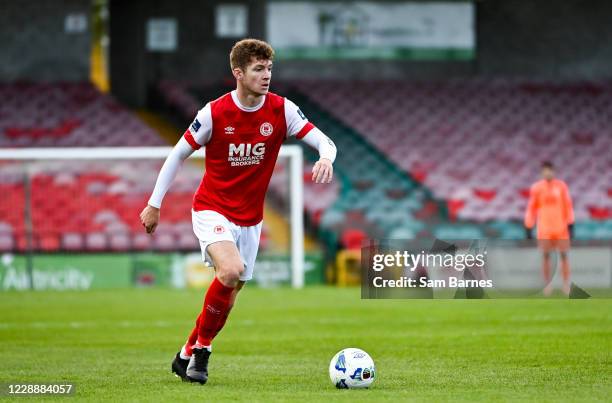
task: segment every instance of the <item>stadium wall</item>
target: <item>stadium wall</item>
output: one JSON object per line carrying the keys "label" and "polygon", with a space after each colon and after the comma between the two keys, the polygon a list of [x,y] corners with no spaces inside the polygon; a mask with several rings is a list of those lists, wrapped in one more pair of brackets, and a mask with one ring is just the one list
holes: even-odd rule
{"label": "stadium wall", "polygon": [[[231,76],[229,68],[229,50],[236,39],[224,39],[215,37],[215,8],[218,2],[206,2],[194,0],[177,0],[172,2],[137,0],[128,1],[109,0],[111,48],[110,52],[111,86],[112,92],[123,101],[132,106],[143,106],[146,102],[147,88],[163,79],[193,81],[209,81],[214,82]],[[177,22],[177,50],[172,52],[151,52],[146,50],[146,23],[151,18],[174,18]],[[263,37],[264,33],[263,17],[264,2],[252,1],[245,1],[236,4],[246,4],[248,8],[249,22],[249,37]]]}
{"label": "stadium wall", "polygon": [[[161,286],[182,288],[187,287],[200,289],[207,286],[214,277],[214,271],[203,264],[200,253],[137,252],[113,253],[77,253],[61,252],[59,253],[35,253],[31,255],[5,253],[0,260],[0,291],[22,291],[31,289],[42,290],[82,290],[114,288]],[[259,253],[257,260],[257,268],[252,283],[263,287],[291,285],[291,257],[285,254],[267,253]],[[304,259],[304,281],[306,285],[324,284],[324,261],[321,253],[307,253]],[[31,278],[27,269],[31,263]]]}
{"label": "stadium wall", "polygon": [[[605,17],[612,15],[612,3],[601,0],[586,2],[578,0],[566,0],[562,2],[547,0],[534,1],[504,0],[504,1],[476,1],[476,59],[465,61],[417,61],[395,60],[373,61],[335,60],[286,60],[275,66],[275,78],[286,80],[302,78],[330,79],[437,79],[441,78],[506,75],[563,79],[598,79],[610,77],[612,69],[612,47],[607,46],[606,38],[612,38],[612,26]],[[215,7],[223,2],[217,1],[202,2],[197,0],[157,1],[135,0],[129,1],[109,0],[110,10],[111,58],[111,85],[113,93],[130,106],[146,105],[148,88],[162,79],[202,82],[207,81],[213,82],[231,78],[228,66],[228,52],[235,39],[215,37]],[[178,29],[178,46],[175,52],[150,52],[145,49],[147,20],[156,17],[176,18]],[[265,38],[266,2],[248,0],[231,4],[245,4],[248,9],[248,36]]]}
{"label": "stadium wall", "polygon": [[582,1],[578,0],[565,0],[561,1],[549,0],[528,1],[520,0],[506,0],[502,1],[477,1],[477,64],[475,72],[481,75],[512,75],[533,76],[558,79],[600,79],[612,77],[612,48],[609,44],[612,37],[612,25],[609,20],[612,15],[612,2],[601,0]]}
{"label": "stadium wall", "polygon": [[[40,0],[3,0],[0,5],[0,81],[7,82],[19,80],[38,81],[78,81],[87,80],[89,76],[89,62],[91,41],[90,26],[91,0],[56,0],[52,1]],[[78,27],[72,24],[73,32],[66,32],[67,18],[78,25],[82,23],[81,17],[85,17],[85,25]]]}
{"label": "stadium wall", "polygon": [[[612,65],[612,47],[607,46],[607,38],[612,38],[612,27],[608,18],[612,13],[612,3],[602,0],[585,2],[578,0],[525,2],[520,0],[476,1],[477,59],[469,62],[349,61],[287,61],[276,67],[276,76],[282,79],[317,77],[325,79],[418,78],[438,78],[452,76],[493,75],[515,75],[570,79],[594,79],[609,78]],[[111,15],[111,75],[117,95],[131,104],[144,105],[147,86],[160,78],[214,81],[229,77],[226,60],[233,39],[215,38],[214,9],[219,1],[178,0],[173,2],[136,0],[129,1],[109,0]],[[0,4],[0,81],[30,80],[37,81],[75,81],[88,79],[91,38],[89,21],[91,5],[89,0],[26,1],[6,0]],[[147,53],[144,48],[146,19],[157,16],[174,16],[179,22],[179,47],[176,53]],[[247,4],[249,14],[249,36],[265,37],[265,2],[247,0],[236,4]],[[70,14],[84,14],[89,22],[83,32],[67,33],[65,29],[66,17]]]}

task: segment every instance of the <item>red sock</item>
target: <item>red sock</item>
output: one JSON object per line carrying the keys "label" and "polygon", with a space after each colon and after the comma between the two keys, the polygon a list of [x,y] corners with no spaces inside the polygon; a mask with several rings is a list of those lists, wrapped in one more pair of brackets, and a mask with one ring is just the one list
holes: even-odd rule
{"label": "red sock", "polygon": [[230,302],[228,309],[226,313],[221,320],[220,320],[214,335],[213,338],[219,333],[224,326],[227,319],[234,305],[236,299],[237,293],[236,289],[231,295]]}
{"label": "red sock", "polygon": [[185,351],[188,356],[192,355],[192,347],[197,341],[199,325],[201,320],[202,314],[200,313],[197,318],[196,321],[195,325],[190,334],[185,345]]}
{"label": "red sock", "polygon": [[[196,323],[189,336],[186,342],[185,347],[185,351],[188,356],[192,355],[192,346],[197,343],[199,325],[202,317],[202,313],[200,313],[196,319]],[[227,313],[223,317],[218,326],[213,339],[218,334],[223,327],[233,307],[237,294],[236,290],[231,294],[230,304]]]}
{"label": "red sock", "polygon": [[206,294],[200,320],[199,322],[197,344],[205,346],[210,346],[213,338],[220,330],[225,321],[231,307],[232,294],[235,288],[225,286],[215,277]]}

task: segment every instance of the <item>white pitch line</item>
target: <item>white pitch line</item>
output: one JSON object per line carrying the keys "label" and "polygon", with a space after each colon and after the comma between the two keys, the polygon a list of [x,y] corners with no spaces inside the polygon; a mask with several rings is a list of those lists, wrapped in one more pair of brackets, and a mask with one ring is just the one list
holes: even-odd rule
{"label": "white pitch line", "polygon": [[41,329],[50,328],[70,328],[74,329],[106,327],[131,328],[136,328],[157,327],[164,328],[176,326],[183,326],[190,322],[183,321],[179,322],[158,321],[150,322],[129,321],[105,322],[84,322],[73,321],[69,322],[39,322],[17,323],[0,323],[0,329],[8,329],[31,328]]}
{"label": "white pitch line", "polygon": [[[102,327],[109,328],[146,328],[155,327],[160,328],[183,327],[188,327],[192,325],[193,321],[180,321],[175,322],[158,320],[150,322],[144,321],[140,321],[120,320],[122,321],[106,322],[82,321],[58,322],[59,321],[43,322],[38,321],[25,323],[15,322],[8,322],[0,323],[0,330],[9,329],[22,329],[26,328],[45,329],[52,329],[65,328],[69,329],[98,328]],[[234,324],[248,326],[252,325],[256,322],[252,320],[238,320],[233,322]]]}

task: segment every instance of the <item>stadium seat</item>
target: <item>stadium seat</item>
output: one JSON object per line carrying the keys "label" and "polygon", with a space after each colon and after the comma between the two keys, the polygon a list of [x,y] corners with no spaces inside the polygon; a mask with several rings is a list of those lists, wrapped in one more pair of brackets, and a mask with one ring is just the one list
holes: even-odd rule
{"label": "stadium seat", "polygon": [[109,246],[110,250],[115,251],[128,251],[131,247],[130,234],[126,232],[116,231],[111,231],[109,235]]}
{"label": "stadium seat", "polygon": [[152,247],[153,242],[152,237],[148,234],[142,232],[142,231],[131,235],[133,236],[131,238],[132,244],[132,248],[138,250],[146,250]]}
{"label": "stadium seat", "polygon": [[181,250],[199,250],[199,244],[198,240],[192,232],[191,229],[189,232],[185,232],[179,235],[176,243],[176,247]]}
{"label": "stadium seat", "polygon": [[47,252],[56,251],[60,249],[60,238],[55,231],[52,231],[40,234],[38,240],[38,248],[43,251]]}
{"label": "stadium seat", "polygon": [[14,246],[14,238],[11,234],[5,233],[0,233],[0,251],[5,252],[9,252],[13,250]]}
{"label": "stadium seat", "polygon": [[[551,159],[559,165],[558,175],[568,183],[573,197],[577,222],[593,219],[602,226],[611,218],[610,204],[600,202],[612,197],[610,170],[601,168],[609,166],[609,151],[612,147],[612,139],[609,135],[609,124],[612,112],[608,106],[612,101],[612,89],[608,83],[595,83],[594,90],[566,83],[545,84],[517,79],[477,78],[435,83],[386,81],[364,82],[357,86],[350,82],[305,80],[298,83],[298,89],[314,100],[333,117],[362,135],[367,141],[415,179],[429,188],[437,198],[445,200],[450,218],[482,225],[492,220],[500,219],[521,223],[529,194],[529,186],[539,178],[539,165],[543,159]],[[518,234],[517,226],[490,228],[498,236],[516,238]],[[595,108],[603,112],[594,115],[590,112]],[[361,100],[358,106],[353,103],[355,97]]]}
{"label": "stadium seat", "polygon": [[164,251],[171,251],[177,249],[177,244],[174,237],[171,233],[165,232],[167,233],[159,233],[154,236],[154,244],[155,248]]}
{"label": "stadium seat", "polygon": [[350,250],[360,250],[363,246],[364,241],[367,239],[367,235],[361,230],[357,229],[347,229],[343,231],[341,238],[341,243],[344,248]]}
{"label": "stadium seat", "polygon": [[105,234],[100,232],[93,232],[86,235],[85,240],[85,245],[88,250],[93,251],[103,251],[107,249],[108,245],[107,238]]}
{"label": "stadium seat", "polygon": [[[0,117],[0,147],[65,146],[116,146],[132,144],[164,145],[164,141],[152,130],[109,96],[100,93],[89,83],[73,83],[45,84],[27,83],[23,84],[0,84],[0,97],[3,101],[3,113]],[[45,121],[44,125],[36,124]]]}
{"label": "stadium seat", "polygon": [[64,233],[62,236],[62,248],[66,250],[75,251],[81,250],[84,248],[84,244],[83,239],[81,235],[77,233]]}

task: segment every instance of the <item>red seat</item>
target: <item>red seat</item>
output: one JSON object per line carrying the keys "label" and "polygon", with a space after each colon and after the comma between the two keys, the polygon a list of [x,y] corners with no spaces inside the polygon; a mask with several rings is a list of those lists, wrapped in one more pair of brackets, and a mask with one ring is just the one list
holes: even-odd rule
{"label": "red seat", "polygon": [[424,170],[413,169],[410,173],[415,180],[420,183],[422,183],[426,180],[427,176],[427,172]]}
{"label": "red seat", "polygon": [[466,204],[465,200],[457,199],[449,199],[447,203],[447,207],[449,211],[450,219],[454,221],[455,220],[456,220],[459,212],[465,205]]}
{"label": "red seat", "polygon": [[572,139],[575,144],[584,145],[592,145],[594,141],[594,137],[593,133],[587,132],[577,132],[572,134]]}
{"label": "red seat", "polygon": [[530,195],[530,189],[528,188],[522,188],[524,189],[520,189],[519,192],[520,196],[526,199],[528,199]]}
{"label": "red seat", "polygon": [[475,188],[473,191],[474,195],[479,198],[486,201],[490,201],[494,199],[496,197],[497,191],[494,189],[490,189]]}
{"label": "red seat", "polygon": [[599,220],[604,220],[612,218],[612,208],[603,207],[595,206],[590,206],[589,205],[588,210],[592,219]]}
{"label": "red seat", "polygon": [[363,247],[363,242],[367,239],[367,235],[361,230],[357,229],[346,229],[342,234],[341,239],[341,243],[344,248],[351,250],[359,250]]}
{"label": "red seat", "polygon": [[23,130],[20,128],[12,127],[8,127],[10,128],[6,128],[4,132],[5,136],[11,139],[15,139],[19,137],[23,134]]}
{"label": "red seat", "polygon": [[38,243],[38,247],[42,250],[47,252],[59,250],[60,246],[60,240],[58,234],[54,232],[45,232],[47,233],[42,233],[39,237]]}

